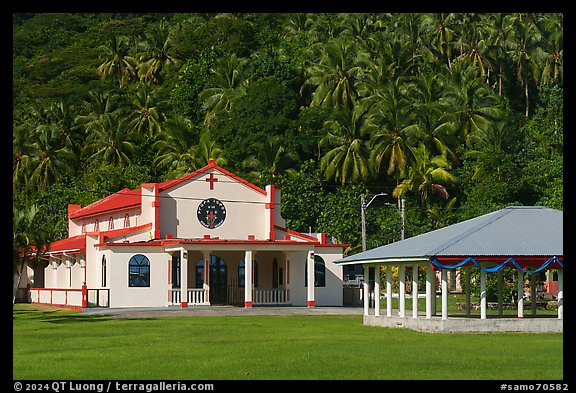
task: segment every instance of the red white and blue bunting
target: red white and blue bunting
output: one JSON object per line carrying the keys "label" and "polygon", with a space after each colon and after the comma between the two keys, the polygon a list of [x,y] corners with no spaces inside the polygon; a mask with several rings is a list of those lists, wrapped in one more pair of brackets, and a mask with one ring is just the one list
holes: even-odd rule
{"label": "red white and blue bunting", "polygon": [[563,270],[563,264],[561,260],[556,256],[552,256],[547,260],[539,267],[534,269],[523,269],[520,265],[513,257],[509,257],[506,261],[502,263],[492,267],[484,267],[472,257],[468,257],[460,262],[454,265],[445,265],[441,263],[434,257],[430,257],[429,260],[433,266],[444,269],[454,269],[465,265],[471,262],[482,270],[490,273],[499,271],[505,267],[510,264],[516,268],[524,273],[532,274],[538,272],[547,268],[554,263],[558,265]]}

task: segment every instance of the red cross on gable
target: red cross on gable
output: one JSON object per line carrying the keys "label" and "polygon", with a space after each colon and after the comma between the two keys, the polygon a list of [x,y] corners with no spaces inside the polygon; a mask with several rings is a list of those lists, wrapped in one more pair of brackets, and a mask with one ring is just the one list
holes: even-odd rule
{"label": "red cross on gable", "polygon": [[214,188],[214,183],[219,181],[218,180],[218,179],[214,177],[214,175],[215,174],[211,173],[209,178],[205,179],[206,182],[210,182],[210,190],[213,190]]}

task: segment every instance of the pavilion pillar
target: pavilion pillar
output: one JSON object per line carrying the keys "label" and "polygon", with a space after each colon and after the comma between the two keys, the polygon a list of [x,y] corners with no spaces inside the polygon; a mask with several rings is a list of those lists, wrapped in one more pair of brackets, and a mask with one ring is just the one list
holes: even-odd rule
{"label": "pavilion pillar", "polygon": [[379,317],[380,313],[380,266],[376,266],[374,269],[375,273],[374,294],[374,315]]}
{"label": "pavilion pillar", "polygon": [[497,286],[498,306],[498,315],[501,316],[503,315],[503,269],[501,269],[497,271]]}
{"label": "pavilion pillar", "polygon": [[435,301],[435,293],[433,290],[433,279],[435,282],[435,276],[434,272],[430,263],[428,263],[426,269],[426,319],[431,319],[432,313],[432,302]]}
{"label": "pavilion pillar", "polygon": [[563,270],[558,269],[560,270],[557,271],[558,275],[558,293],[557,297],[558,305],[558,319],[563,319],[563,301],[564,303],[563,296]]}
{"label": "pavilion pillar", "polygon": [[518,291],[517,298],[518,296],[517,303],[517,317],[519,318],[523,318],[523,305],[524,283],[524,273],[520,270],[518,270],[517,283],[517,293]]}
{"label": "pavilion pillar", "polygon": [[471,316],[471,286],[470,288],[471,280],[471,267],[472,266],[468,265],[464,268],[466,274],[465,281],[466,286],[465,291],[465,314],[468,318],[469,317]]}
{"label": "pavilion pillar", "polygon": [[363,302],[364,310],[363,315],[369,315],[369,267],[366,265],[363,266],[364,274],[364,280],[362,286]]}
{"label": "pavilion pillar", "polygon": [[399,316],[402,318],[406,317],[405,316],[405,297],[406,293],[405,288],[405,265],[401,264],[399,267]]}
{"label": "pavilion pillar", "polygon": [[251,308],[253,301],[252,297],[253,287],[253,254],[252,250],[246,250],[244,259],[245,265],[244,293],[244,304],[245,308]]}
{"label": "pavilion pillar", "polygon": [[387,317],[391,317],[392,315],[392,265],[387,265],[386,270],[386,290],[387,312]]}
{"label": "pavilion pillar", "polygon": [[442,295],[442,320],[447,320],[448,318],[448,290],[447,269],[441,269],[441,277],[442,281],[441,285]]}
{"label": "pavilion pillar", "polygon": [[180,304],[181,308],[188,308],[188,284],[187,280],[188,278],[188,251],[181,247],[180,254],[180,261],[181,259],[180,268]]}
{"label": "pavilion pillar", "polygon": [[419,265],[415,264],[412,269],[412,318],[417,318],[418,314],[418,266]]}
{"label": "pavilion pillar", "polygon": [[531,300],[531,312],[532,316],[536,316],[536,306],[537,290],[536,286],[537,282],[535,273],[531,273],[533,274],[530,274]]}
{"label": "pavilion pillar", "polygon": [[487,302],[486,295],[487,297],[486,286],[486,272],[484,269],[480,269],[480,301],[481,319],[486,319],[486,310]]}

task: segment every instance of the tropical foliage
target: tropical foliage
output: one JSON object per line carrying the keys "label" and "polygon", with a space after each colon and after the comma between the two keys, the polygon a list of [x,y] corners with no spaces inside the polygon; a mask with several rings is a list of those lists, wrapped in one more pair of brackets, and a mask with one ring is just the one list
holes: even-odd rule
{"label": "tropical foliage", "polygon": [[378,198],[366,213],[369,248],[399,239],[398,212],[387,204],[406,199],[406,237],[515,204],[563,208],[563,15],[559,13],[372,13],[119,14],[13,13],[13,202],[20,212],[37,205],[40,216],[49,223],[48,241],[66,236],[66,203],[88,204],[120,189],[181,176],[204,165],[209,158],[262,187],[271,182],[283,186],[283,213],[291,230],[325,231],[350,244],[350,252],[358,251],[360,224],[360,195],[388,194],[386,198]]}

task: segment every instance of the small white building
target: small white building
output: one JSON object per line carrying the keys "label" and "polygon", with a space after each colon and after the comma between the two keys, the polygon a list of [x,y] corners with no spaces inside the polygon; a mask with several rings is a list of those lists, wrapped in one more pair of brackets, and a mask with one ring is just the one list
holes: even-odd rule
{"label": "small white building", "polygon": [[343,267],[333,262],[342,258],[344,244],[334,244],[328,234],[305,234],[287,229],[281,214],[281,190],[272,184],[262,189],[216,165],[213,160],[208,165],[182,178],[160,183],[147,183],[134,190],[127,188],[87,206],[68,205],[68,238],[53,242],[45,254],[46,267],[37,276],[43,276],[44,286],[29,289],[32,302],[80,309],[87,307],[145,307],[231,304],[250,307],[254,305],[341,306],[343,302]]}

